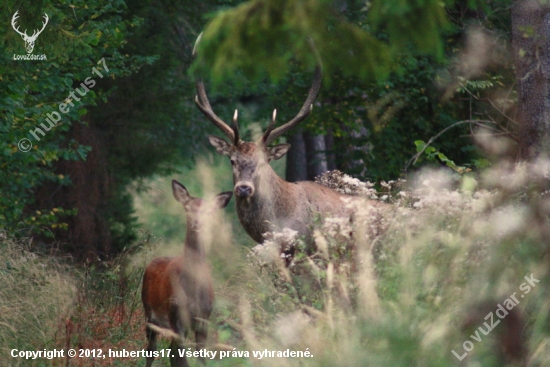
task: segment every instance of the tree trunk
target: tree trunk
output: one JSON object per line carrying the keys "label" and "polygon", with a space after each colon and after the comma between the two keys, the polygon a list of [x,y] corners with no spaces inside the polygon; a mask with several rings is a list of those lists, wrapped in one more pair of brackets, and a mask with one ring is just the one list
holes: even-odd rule
{"label": "tree trunk", "polygon": [[337,169],[336,163],[336,159],[334,151],[334,137],[332,131],[333,130],[329,130],[325,136],[324,138],[325,140],[326,153],[327,163],[327,169],[328,171],[332,171]]}
{"label": "tree trunk", "polygon": [[[348,134],[346,141],[348,145],[339,144],[336,142],[335,152],[340,153],[337,157],[337,168],[343,172],[352,176],[366,178],[368,172],[366,162],[361,158],[361,155],[368,155],[372,150],[372,146],[369,140],[369,131],[362,125],[357,124],[354,128],[350,128],[343,123],[340,124],[341,129]],[[345,160],[341,159],[346,156]]]}
{"label": "tree trunk", "polygon": [[550,6],[544,4],[543,0],[514,0],[512,7],[512,46],[514,55],[518,100],[519,141],[520,159],[532,159],[549,152],[550,142]]}
{"label": "tree trunk", "polygon": [[292,145],[287,154],[286,169],[286,180],[290,182],[302,181],[307,180],[307,168],[306,151],[303,133],[299,131],[298,132],[288,137],[288,143]]}
{"label": "tree trunk", "polygon": [[71,178],[71,185],[63,186],[47,182],[36,190],[37,208],[53,207],[74,208],[78,210],[76,215],[68,217],[64,220],[68,225],[68,231],[62,230],[54,230],[55,238],[63,245],[62,249],[80,259],[95,261],[99,258],[105,259],[112,254],[112,238],[110,228],[110,224],[101,209],[111,200],[112,182],[107,169],[106,150],[102,143],[100,131],[90,123],[88,116],[82,117],[88,124],[75,123],[67,134],[68,140],[73,139],[83,145],[92,147],[85,161],[73,160],[60,160],[57,164],[56,174],[62,174]]}
{"label": "tree trunk", "polygon": [[324,135],[315,135],[311,133],[305,133],[305,138],[304,136],[306,150],[307,166],[307,174],[308,180],[314,180],[316,176],[318,176],[326,172],[327,170],[326,148],[325,145]]}

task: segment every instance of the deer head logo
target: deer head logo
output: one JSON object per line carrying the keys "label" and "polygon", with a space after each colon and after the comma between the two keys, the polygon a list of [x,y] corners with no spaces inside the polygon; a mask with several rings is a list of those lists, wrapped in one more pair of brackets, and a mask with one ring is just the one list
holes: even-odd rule
{"label": "deer head logo", "polygon": [[47,24],[49,19],[46,13],[44,16],[45,22],[43,22],[42,30],[34,30],[33,34],[30,36],[27,35],[26,30],[23,32],[19,31],[19,27],[16,27],[16,20],[19,16],[18,15],[18,10],[13,16],[11,23],[13,28],[17,33],[21,35],[25,43],[25,47],[28,54],[32,53],[36,40],[38,36],[45,28]]}

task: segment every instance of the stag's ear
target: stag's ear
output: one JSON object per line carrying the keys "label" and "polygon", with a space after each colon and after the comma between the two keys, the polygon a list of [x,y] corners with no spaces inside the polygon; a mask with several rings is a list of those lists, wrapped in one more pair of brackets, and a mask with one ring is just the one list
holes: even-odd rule
{"label": "stag's ear", "polygon": [[223,139],[212,135],[208,136],[210,142],[215,148],[217,152],[218,153],[224,155],[230,156],[231,154],[231,144],[230,144]]}
{"label": "stag's ear", "polygon": [[279,159],[285,155],[287,153],[291,146],[290,144],[279,144],[272,147],[268,148],[268,159],[271,160],[275,160]]}
{"label": "stag's ear", "polygon": [[175,180],[172,180],[172,184],[173,194],[176,200],[184,205],[187,204],[192,197],[189,194],[187,190],[182,184]]}
{"label": "stag's ear", "polygon": [[231,192],[224,192],[219,194],[215,197],[216,203],[216,207],[222,209],[220,208],[225,208],[228,204],[231,198],[233,193]]}

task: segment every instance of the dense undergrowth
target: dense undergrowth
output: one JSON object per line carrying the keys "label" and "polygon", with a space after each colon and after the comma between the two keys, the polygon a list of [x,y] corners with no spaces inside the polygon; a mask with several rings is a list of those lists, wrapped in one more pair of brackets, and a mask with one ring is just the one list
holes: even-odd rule
{"label": "dense undergrowth", "polygon": [[[337,174],[327,184],[375,200],[376,206],[360,203],[352,222],[320,218],[316,225],[314,250],[307,254],[304,243],[289,230],[269,236],[265,247],[251,249],[250,241],[234,234],[235,221],[227,217],[218,224],[208,250],[215,280],[216,306],[210,321],[210,349],[229,352],[228,357],[206,362],[213,366],[546,366],[550,364],[550,301],[549,252],[550,237],[548,180],[550,167],[547,161],[530,164],[499,163],[473,176],[456,176],[440,171],[423,171],[408,182],[384,182],[382,192],[376,192],[368,185]],[[76,266],[55,255],[35,254],[25,241],[14,242],[3,234],[0,255],[0,359],[10,361],[11,365],[47,366],[54,365],[89,366],[144,365],[144,359],[123,358],[54,360],[21,361],[8,357],[11,349],[93,348],[139,350],[145,348],[144,321],[138,294],[144,267],[154,255],[179,252],[181,248],[167,246],[171,239],[143,234],[140,243],[113,261]],[[172,213],[169,178],[157,179],[154,190],[140,193],[141,207],[156,215],[160,207]],[[188,175],[180,181],[199,183],[205,194],[221,192],[206,169],[195,175]],[[309,351],[309,358],[254,357],[253,351],[286,351]],[[283,265],[278,248],[292,246],[299,249],[288,268]],[[166,219],[183,232],[183,208],[180,220]],[[158,366],[169,366],[167,358],[154,362]],[[241,351],[241,357],[230,357],[233,352]],[[165,339],[158,348],[169,348]],[[143,222],[154,218],[141,216]],[[191,365],[199,365],[191,357]]]}

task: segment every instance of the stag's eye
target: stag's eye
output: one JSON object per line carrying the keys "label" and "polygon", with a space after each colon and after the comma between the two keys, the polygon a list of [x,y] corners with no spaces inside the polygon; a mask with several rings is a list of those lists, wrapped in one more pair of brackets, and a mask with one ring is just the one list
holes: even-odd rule
{"label": "stag's eye", "polygon": [[235,162],[232,158],[230,161],[231,165],[235,165]]}

